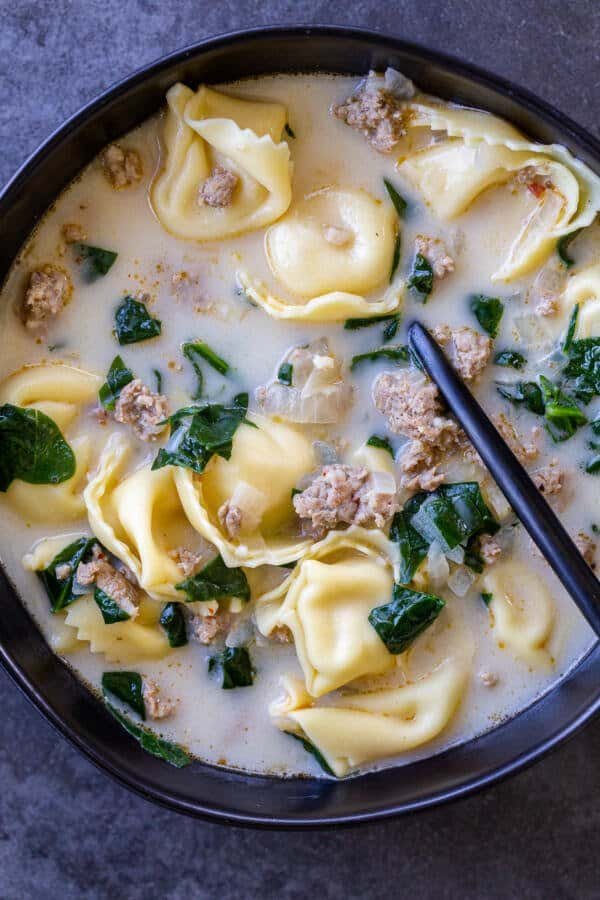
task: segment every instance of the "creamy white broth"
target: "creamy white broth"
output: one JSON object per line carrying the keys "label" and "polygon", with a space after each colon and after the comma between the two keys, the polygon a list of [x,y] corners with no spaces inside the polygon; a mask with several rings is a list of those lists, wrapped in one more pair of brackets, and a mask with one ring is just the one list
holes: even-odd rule
{"label": "creamy white broth", "polygon": [[[149,186],[160,164],[159,136],[165,123],[159,114],[123,139],[143,158],[144,178],[137,187],[113,191],[97,160],[61,195],[36,230],[13,267],[2,292],[0,378],[29,363],[64,362],[104,376],[117,352],[135,374],[154,390],[154,369],[160,370],[171,411],[189,404],[197,379],[179,350],[182,342],[201,338],[234,367],[226,378],[204,365],[205,397],[219,403],[271,381],[287,349],[326,336],[332,351],[347,364],[353,355],[381,345],[381,325],[350,332],[340,324],[277,320],[248,302],[236,286],[236,270],[245,269],[263,280],[276,294],[292,299],[270,272],[263,252],[264,228],[225,241],[201,243],[175,238],[162,227],[148,200]],[[497,394],[494,381],[532,380],[540,371],[553,372],[552,349],[566,328],[562,312],[538,323],[526,295],[539,270],[504,285],[491,280],[535,198],[506,186],[489,189],[452,223],[441,223],[423,203],[417,188],[398,172],[393,155],[377,154],[362,136],[330,115],[329,107],[351,93],[356,79],[307,75],[270,77],[226,86],[236,96],[283,102],[296,138],[289,140],[293,162],[292,201],[326,186],[361,188],[387,204],[383,178],[388,177],[408,201],[409,211],[401,226],[403,275],[407,276],[417,233],[443,238],[457,262],[453,274],[437,283],[425,306],[406,292],[402,325],[393,343],[404,343],[406,322],[417,315],[425,324],[479,327],[468,308],[468,295],[480,293],[502,298],[505,308],[495,348],[517,348],[528,355],[527,368],[519,372],[489,364],[473,388],[488,412],[506,412],[525,437],[539,421],[531,413],[510,407]],[[256,672],[253,687],[223,692],[206,667],[215,650],[192,641],[160,661],[118,666],[83,647],[62,655],[76,673],[97,690],[104,670],[134,669],[156,680],[163,694],[176,702],[174,715],[150,725],[203,760],[257,772],[319,774],[319,767],[300,745],[273,726],[268,706],[282,694],[281,675],[303,676],[293,645],[282,645],[256,634],[250,649]],[[549,648],[552,664],[534,668],[499,645],[477,583],[463,598],[441,591],[475,639],[472,673],[458,709],[442,733],[421,747],[362,767],[402,764],[475,736],[522,709],[572,667],[592,645],[593,634],[546,565],[532,550],[527,535],[517,526],[511,553],[549,587],[557,611]],[[59,525],[24,520],[2,499],[0,551],[7,573],[51,645],[62,617],[50,614],[47,598],[35,574],[23,569],[22,558],[42,537],[90,533],[86,519]],[[570,533],[590,532],[598,510],[598,482],[580,469],[588,455],[589,430],[582,427],[572,439],[556,445],[545,439],[537,467],[556,457],[571,476],[555,506]],[[378,372],[394,370],[386,360],[361,365],[350,375],[357,389],[353,406],[342,424],[312,430],[314,437],[347,441],[346,461],[371,434],[388,435],[396,451],[405,440],[390,433],[371,399],[371,386]],[[65,266],[74,282],[73,300],[41,333],[25,330],[17,313],[30,272],[51,261]],[[119,348],[112,335],[115,309],[122,295],[141,291],[149,295],[148,308],[163,324],[160,338]],[[119,252],[109,273],[91,284],[83,280],[73,249],[62,242],[61,227],[66,223],[81,224],[89,243]],[[575,261],[568,279],[598,260],[599,236],[594,225],[570,249]],[[92,473],[109,432],[131,430],[112,421],[101,425],[89,410],[82,414],[95,451],[88,467]],[[137,442],[130,470],[155,458],[157,445]],[[477,470],[465,463],[448,480],[476,480]],[[480,674],[493,672],[498,683],[488,688]],[[590,421],[598,411],[596,399],[585,409]],[[522,336],[526,315],[535,338]],[[429,637],[444,627],[436,622]],[[385,285],[368,296],[380,297]],[[419,641],[426,652],[427,633]]]}

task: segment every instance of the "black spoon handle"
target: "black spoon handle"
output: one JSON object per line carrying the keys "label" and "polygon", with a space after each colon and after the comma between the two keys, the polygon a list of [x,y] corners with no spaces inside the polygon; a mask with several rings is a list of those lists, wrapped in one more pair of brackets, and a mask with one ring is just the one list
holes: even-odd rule
{"label": "black spoon handle", "polygon": [[422,325],[415,321],[408,327],[409,346],[438,388],[447,405],[461,425],[518,517],[539,549],[598,636],[600,636],[600,583],[582,556],[550,506],[465,385],[456,374],[438,345]]}

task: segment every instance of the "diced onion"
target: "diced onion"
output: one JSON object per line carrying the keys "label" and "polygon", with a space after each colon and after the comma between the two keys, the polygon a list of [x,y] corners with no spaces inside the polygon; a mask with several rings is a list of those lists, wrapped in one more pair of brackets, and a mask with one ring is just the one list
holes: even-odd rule
{"label": "diced onion", "polygon": [[384,77],[385,88],[391,93],[399,99],[410,99],[415,95],[416,91],[414,83],[408,77],[391,67],[387,67]]}
{"label": "diced onion", "polygon": [[254,628],[250,616],[241,616],[234,622],[227,635],[225,641],[226,646],[232,648],[244,646],[250,643],[254,636]]}
{"label": "diced onion", "polygon": [[445,554],[448,559],[453,562],[460,564],[464,561],[464,548],[459,545],[449,550],[447,550]]}
{"label": "diced onion", "polygon": [[429,582],[435,587],[439,587],[446,583],[450,572],[449,565],[445,555],[439,543],[435,541],[430,544],[427,555],[427,573]]}
{"label": "diced onion", "polygon": [[393,473],[379,470],[374,470],[370,476],[370,485],[374,493],[386,495],[394,495],[397,489],[396,482]]}
{"label": "diced onion", "polygon": [[455,595],[462,597],[466,595],[475,580],[476,576],[471,570],[464,566],[457,566],[450,575],[447,581],[448,586]]}
{"label": "diced onion", "polygon": [[333,424],[341,421],[352,401],[353,387],[344,382],[341,375],[341,364],[329,351],[328,343],[325,337],[312,342],[308,347],[297,347],[288,352],[282,361],[292,365],[292,385],[286,385],[277,380],[258,390],[257,399],[266,415],[279,417],[288,421],[307,424]]}
{"label": "diced onion", "polygon": [[338,462],[338,454],[334,446],[324,441],[315,440],[312,446],[317,460],[319,464],[324,466],[334,464]]}

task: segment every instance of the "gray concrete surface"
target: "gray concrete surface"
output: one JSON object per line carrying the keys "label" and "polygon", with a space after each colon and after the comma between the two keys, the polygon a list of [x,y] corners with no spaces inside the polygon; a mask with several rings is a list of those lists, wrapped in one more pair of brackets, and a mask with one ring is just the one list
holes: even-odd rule
{"label": "gray concrete surface", "polygon": [[[488,792],[455,805],[394,822],[351,831],[303,834],[249,832],[199,823],[152,806],[109,781],[58,737],[0,672],[0,899],[5,900],[36,898],[170,898],[279,898],[287,900],[400,896],[408,892],[412,898],[527,898],[531,900],[599,897],[600,759],[600,721],[530,770]],[[441,3],[436,0],[339,0],[294,2],[290,0],[223,0],[213,4],[197,0],[103,0],[99,2],[0,0],[0,181],[4,181],[53,128],[108,84],[153,58],[207,35],[250,25],[327,22],[370,26],[456,54],[525,85],[598,134],[599,100],[600,5],[596,0],[474,0]]]}

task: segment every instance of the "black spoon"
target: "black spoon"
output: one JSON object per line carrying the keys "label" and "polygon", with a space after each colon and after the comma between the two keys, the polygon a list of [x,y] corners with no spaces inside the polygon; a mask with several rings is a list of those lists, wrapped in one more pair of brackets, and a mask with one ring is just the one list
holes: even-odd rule
{"label": "black spoon", "polygon": [[409,346],[439,390],[447,405],[461,425],[518,517],[541,552],[596,633],[600,638],[600,582],[582,556],[550,506],[470,392],[458,376],[435,341],[423,325],[415,321],[408,328]]}

